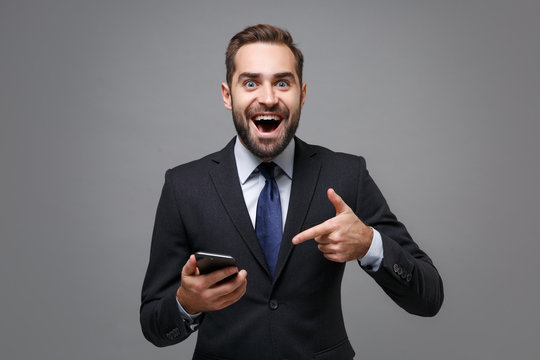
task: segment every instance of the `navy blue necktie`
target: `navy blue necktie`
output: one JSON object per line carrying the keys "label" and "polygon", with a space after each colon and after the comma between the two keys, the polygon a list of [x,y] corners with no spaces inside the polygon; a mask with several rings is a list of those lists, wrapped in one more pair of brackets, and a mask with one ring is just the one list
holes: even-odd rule
{"label": "navy blue necktie", "polygon": [[263,162],[257,167],[266,180],[265,185],[259,196],[257,207],[255,232],[263,251],[270,273],[273,277],[277,261],[280,246],[282,238],[282,219],[281,206],[279,192],[274,176],[274,169],[276,164],[272,162]]}

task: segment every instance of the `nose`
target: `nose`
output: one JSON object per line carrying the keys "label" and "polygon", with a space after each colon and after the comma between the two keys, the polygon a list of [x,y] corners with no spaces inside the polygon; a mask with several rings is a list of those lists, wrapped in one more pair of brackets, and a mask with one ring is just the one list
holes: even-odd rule
{"label": "nose", "polygon": [[261,92],[259,97],[258,102],[265,105],[269,107],[271,107],[277,104],[278,100],[278,99],[275,93],[275,90],[271,84],[266,84],[261,88]]}

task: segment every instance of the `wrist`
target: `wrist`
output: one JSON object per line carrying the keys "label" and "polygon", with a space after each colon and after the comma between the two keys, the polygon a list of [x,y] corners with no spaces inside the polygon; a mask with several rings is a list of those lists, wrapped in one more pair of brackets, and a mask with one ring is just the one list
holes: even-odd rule
{"label": "wrist", "polygon": [[196,309],[195,309],[190,305],[189,301],[186,301],[186,297],[184,291],[184,290],[181,285],[177,290],[176,294],[176,298],[178,302],[180,305],[188,315],[192,315],[201,312]]}

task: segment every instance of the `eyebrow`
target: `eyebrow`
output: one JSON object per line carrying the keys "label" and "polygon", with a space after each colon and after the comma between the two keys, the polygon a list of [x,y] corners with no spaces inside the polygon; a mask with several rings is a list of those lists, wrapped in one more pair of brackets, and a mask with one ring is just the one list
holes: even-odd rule
{"label": "eyebrow", "polygon": [[280,73],[273,75],[277,78],[295,78],[293,73],[291,72],[282,72],[284,73]]}
{"label": "eyebrow", "polygon": [[[260,73],[256,73],[244,72],[239,75],[238,79],[240,80],[246,78],[260,78],[261,74]],[[294,79],[295,77],[293,73],[291,72],[281,72],[283,73],[279,73],[273,74],[274,77],[280,79],[286,78],[290,78]]]}

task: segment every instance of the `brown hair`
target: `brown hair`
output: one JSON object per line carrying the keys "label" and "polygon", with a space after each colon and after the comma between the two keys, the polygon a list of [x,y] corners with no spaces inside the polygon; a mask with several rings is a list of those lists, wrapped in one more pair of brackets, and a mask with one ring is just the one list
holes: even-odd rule
{"label": "brown hair", "polygon": [[250,26],[246,28],[232,37],[228,45],[226,52],[225,64],[226,66],[226,80],[230,87],[235,67],[234,58],[239,49],[243,46],[252,43],[260,42],[282,44],[287,46],[292,52],[296,61],[296,71],[301,84],[302,80],[303,60],[303,55],[293,42],[293,38],[289,32],[283,29],[267,24],[257,24],[259,25]]}

